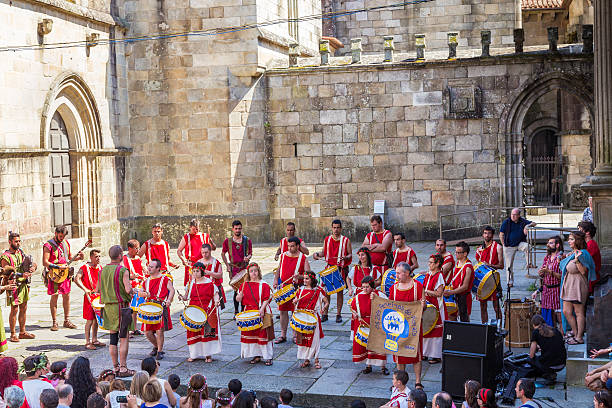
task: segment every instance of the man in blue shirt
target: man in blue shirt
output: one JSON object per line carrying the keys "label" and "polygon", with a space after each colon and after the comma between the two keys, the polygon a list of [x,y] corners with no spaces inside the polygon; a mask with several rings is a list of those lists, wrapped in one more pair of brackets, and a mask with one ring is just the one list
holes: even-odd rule
{"label": "man in blue shirt", "polygon": [[513,263],[517,250],[524,252],[527,265],[529,264],[528,253],[528,245],[526,241],[527,232],[527,228],[537,224],[519,216],[521,211],[517,208],[512,209],[510,217],[503,221],[500,230],[499,237],[503,247],[504,264],[507,269],[507,280],[509,287],[513,287]]}

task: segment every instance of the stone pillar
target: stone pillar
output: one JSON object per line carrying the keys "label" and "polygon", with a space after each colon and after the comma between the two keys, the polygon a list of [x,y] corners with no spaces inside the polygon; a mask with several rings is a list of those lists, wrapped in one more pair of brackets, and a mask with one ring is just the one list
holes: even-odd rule
{"label": "stone pillar", "polygon": [[424,60],[425,38],[425,34],[415,34],[416,57],[417,60]]}
{"label": "stone pillar", "polygon": [[596,236],[602,255],[602,268],[600,274],[602,279],[605,283],[596,285],[594,292],[594,301],[593,306],[587,306],[587,350],[608,346],[610,340],[609,334],[612,323],[612,279],[608,279],[612,273],[612,225],[609,221],[612,217],[612,94],[609,90],[612,86],[612,78],[610,74],[612,70],[612,1],[594,1],[594,71],[595,87],[594,91],[595,111],[595,134],[596,166],[588,182],[582,186],[593,198],[593,208],[595,224],[598,230]]}
{"label": "stone pillar", "polygon": [[457,38],[458,34],[457,32],[450,32],[448,33],[447,33],[449,52],[448,59],[451,60],[456,59],[457,55],[456,51],[458,43],[458,42]]}
{"label": "stone pillar", "polygon": [[362,40],[361,38],[357,38],[355,39],[351,39],[351,47],[352,63],[357,63],[361,62],[362,44]]}
{"label": "stone pillar", "polygon": [[329,63],[330,48],[329,47],[329,40],[320,40],[319,44],[319,48],[321,60],[321,65],[328,65]]}
{"label": "stone pillar", "polygon": [[491,30],[482,30],[481,33],[481,42],[482,50],[481,57],[489,57],[490,55],[491,34]]}
{"label": "stone pillar", "polygon": [[524,29],[522,28],[516,28],[518,29],[514,29],[513,34],[515,46],[515,53],[522,53],[523,51],[524,39]]}
{"label": "stone pillar", "polygon": [[593,51],[593,25],[591,24],[587,24],[582,26],[582,31],[583,49],[583,53],[592,53]]}
{"label": "stone pillar", "polygon": [[392,36],[385,36],[383,37],[384,41],[384,62],[392,62],[393,60],[394,45],[393,41],[394,37]]}
{"label": "stone pillar", "polygon": [[549,52],[557,52],[558,36],[558,27],[548,27],[547,30],[548,34]]}

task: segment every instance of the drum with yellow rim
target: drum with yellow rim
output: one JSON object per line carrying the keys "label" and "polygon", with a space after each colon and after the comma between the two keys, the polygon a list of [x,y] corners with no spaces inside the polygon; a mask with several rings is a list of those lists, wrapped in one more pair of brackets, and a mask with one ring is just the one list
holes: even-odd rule
{"label": "drum with yellow rim", "polygon": [[48,269],[47,278],[53,282],[59,284],[63,282],[71,276],[71,270],[72,268],[66,265],[49,265]]}
{"label": "drum with yellow rim", "polygon": [[160,304],[152,302],[145,302],[139,306],[137,314],[137,320],[142,323],[154,325],[162,322],[163,308]]}
{"label": "drum with yellow rim", "polygon": [[194,332],[199,332],[203,328],[206,323],[208,316],[205,310],[199,306],[193,305],[187,305],[184,310],[180,317],[180,323],[186,330]]}
{"label": "drum with yellow rim", "polygon": [[92,298],[91,299],[91,305],[95,315],[99,328],[104,329],[103,310],[104,306],[102,304],[100,299],[100,295],[98,295]]}
{"label": "drum with yellow rim", "polygon": [[272,294],[278,305],[281,305],[290,301],[296,296],[297,290],[292,284],[288,285],[282,287]]}
{"label": "drum with yellow rim", "polygon": [[239,291],[242,284],[246,281],[247,275],[247,270],[245,269],[240,271],[230,280],[230,285],[235,291]]}
{"label": "drum with yellow rim", "polygon": [[390,288],[397,282],[397,278],[395,269],[388,269],[383,273],[381,283],[381,291],[383,291],[388,297],[390,292]]}
{"label": "drum with yellow rim", "polygon": [[426,307],[422,314],[422,325],[423,335],[427,335],[434,329],[439,316],[439,312],[437,307],[431,303],[427,302]]}
{"label": "drum with yellow rim", "polygon": [[472,289],[472,293],[476,294],[480,300],[487,300],[495,291],[497,289],[500,282],[500,273],[492,267],[481,262],[474,266],[474,279]]}
{"label": "drum with yellow rim", "polygon": [[327,295],[331,295],[342,291],[347,287],[338,267],[339,266],[333,265],[334,266],[329,266],[319,273],[321,281],[324,285]]}
{"label": "drum with yellow rim", "polygon": [[314,333],[316,326],[318,322],[317,316],[313,313],[307,310],[298,310],[293,313],[290,323],[290,327],[296,331],[305,334],[310,334]]}
{"label": "drum with yellow rim", "polygon": [[[446,307],[448,315],[449,314],[456,314],[458,311],[458,307],[454,295],[448,295],[450,296],[445,296],[443,297]],[[447,290],[452,290],[452,286],[448,285],[444,287]]]}
{"label": "drum with yellow rim", "polygon": [[260,329],[264,325],[258,311],[256,310],[250,310],[236,314],[236,321],[239,331],[248,331]]}
{"label": "drum with yellow rim", "polygon": [[355,341],[362,346],[367,348],[368,338],[369,338],[370,328],[365,326],[360,326],[355,334]]}

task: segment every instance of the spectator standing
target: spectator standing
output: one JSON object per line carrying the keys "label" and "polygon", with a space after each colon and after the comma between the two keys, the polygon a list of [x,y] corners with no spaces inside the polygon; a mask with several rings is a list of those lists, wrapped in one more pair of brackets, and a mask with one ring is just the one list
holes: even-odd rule
{"label": "spectator standing", "polygon": [[503,247],[504,264],[507,272],[507,281],[509,286],[513,287],[513,263],[517,251],[524,252],[526,263],[530,268],[528,256],[528,245],[526,241],[527,232],[527,228],[537,224],[521,217],[519,208],[512,209],[510,217],[503,221],[500,230],[499,237]]}
{"label": "spectator standing", "polygon": [[5,403],[7,408],[19,408],[25,406],[27,407],[26,401],[26,397],[24,391],[18,386],[14,385],[3,389],[3,399]]}
{"label": "spectator standing", "polygon": [[590,195],[588,198],[588,206],[584,209],[582,219],[582,221],[586,221],[589,222],[594,223],[593,212],[592,213],[593,203],[593,199]]}
{"label": "spectator standing", "polygon": [[16,386],[22,389],[22,382],[18,380],[18,372],[17,374],[18,367],[17,360],[12,357],[4,357],[0,359],[0,373],[3,373],[0,377],[0,397],[6,400],[4,393],[5,389],[11,386]]}
{"label": "spectator standing", "polygon": [[[563,258],[563,242],[559,236],[549,238],[546,248],[547,253],[543,261],[542,266],[538,272],[542,285],[539,291],[541,291],[541,312],[542,316],[548,325],[554,327],[561,324],[560,299],[560,288],[561,278],[560,263]],[[538,290],[532,294],[532,299],[536,297]]]}
{"label": "spectator standing", "polygon": [[[174,407],[177,403],[172,389],[167,381],[159,378],[158,379],[157,375],[159,368],[159,362],[153,357],[147,357],[142,361],[141,365],[141,369],[149,373],[149,381],[154,380],[158,381],[162,390],[162,395],[160,398],[160,403],[170,408]],[[146,401],[143,394],[143,399]]]}
{"label": "spectator standing", "polygon": [[595,285],[600,279],[600,273],[602,260],[600,250],[598,245],[594,238],[597,230],[595,226],[592,222],[583,221],[578,224],[579,229],[585,234],[586,248],[589,253],[593,259],[595,265],[596,279],[595,281],[589,281],[589,293],[592,293]]}
{"label": "spectator standing", "polygon": [[464,384],[464,396],[465,400],[462,404],[462,408],[477,408],[479,407],[477,399],[478,399],[478,392],[482,385],[478,381],[472,380],[467,380]]}
{"label": "spectator standing", "polygon": [[536,390],[534,380],[526,378],[521,378],[516,384],[515,388],[516,396],[521,402],[520,408],[542,408],[540,404],[532,400]]}
{"label": "spectator standing", "polygon": [[69,408],[72,403],[73,397],[73,389],[71,385],[67,384],[62,384],[57,387],[57,391],[59,400],[58,408]]}
{"label": "spectator standing", "polygon": [[280,403],[277,408],[292,408],[290,405],[293,399],[293,394],[291,390],[287,389],[282,389],[279,395]]}
{"label": "spectator standing", "polygon": [[59,403],[58,393],[54,389],[46,389],[41,392],[39,399],[40,407],[43,408],[57,408]]}
{"label": "spectator standing", "polygon": [[47,378],[44,377],[48,372],[49,365],[47,357],[43,354],[38,355],[34,355],[26,358],[23,363],[23,367],[26,377],[22,383],[22,387],[26,396],[26,400],[30,408],[40,408],[40,400],[39,400],[41,392],[46,389],[53,389],[53,387]]}

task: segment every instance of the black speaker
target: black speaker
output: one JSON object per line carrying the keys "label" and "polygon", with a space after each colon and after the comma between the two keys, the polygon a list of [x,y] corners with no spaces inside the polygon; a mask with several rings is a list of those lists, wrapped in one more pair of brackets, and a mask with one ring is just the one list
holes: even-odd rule
{"label": "black speaker", "polygon": [[496,333],[496,327],[491,325],[472,323],[445,321],[443,336],[442,389],[455,397],[464,397],[464,382],[469,379],[479,381],[483,387],[496,390],[496,378],[501,372],[503,365],[503,337]]}

